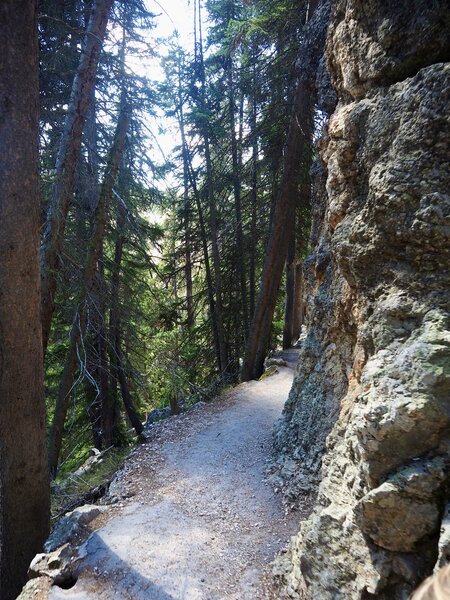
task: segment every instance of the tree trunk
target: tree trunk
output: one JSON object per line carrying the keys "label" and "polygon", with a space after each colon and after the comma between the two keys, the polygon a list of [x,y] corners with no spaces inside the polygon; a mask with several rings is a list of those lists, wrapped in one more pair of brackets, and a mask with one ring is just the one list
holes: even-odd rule
{"label": "tree trunk", "polygon": [[[92,336],[86,347],[87,356],[86,360],[88,375],[86,379],[86,397],[93,438],[94,447],[100,449],[110,447],[111,443],[106,442],[102,426],[102,411],[104,406],[109,404],[108,373],[108,366],[106,350],[106,314],[103,248],[103,242],[100,248],[97,272],[94,277],[94,283],[88,299],[88,307],[92,332]],[[92,89],[91,101],[85,127],[85,141],[88,163],[87,191],[86,196],[89,219],[89,222],[95,214],[100,194],[98,164],[98,153],[95,88]]]}
{"label": "tree trunk", "polygon": [[121,336],[120,319],[117,319],[115,325],[115,351],[118,369],[118,378],[125,410],[130,422],[138,436],[143,432],[143,426],[140,418],[136,410],[132,399],[127,380],[121,346]]}
{"label": "tree trunk", "polygon": [[123,252],[124,237],[123,233],[125,226],[125,207],[120,203],[117,208],[117,224],[116,228],[117,234],[115,249],[111,288],[110,333],[112,349],[112,358],[111,363],[114,367],[114,374],[118,380],[125,409],[128,417],[138,436],[143,432],[143,425],[134,406],[127,382],[121,344],[120,308],[119,302],[120,275]]}
{"label": "tree trunk", "polygon": [[[182,145],[183,168],[188,177],[192,190],[198,215],[205,269],[209,310],[212,326],[212,331],[217,364],[220,374],[222,371],[222,360],[218,317],[214,295],[214,287],[208,245],[205,220],[200,195],[197,184],[188,147],[185,133],[182,94],[181,75],[179,70],[179,87],[178,91],[179,97],[178,120],[180,129]],[[194,9],[197,10],[197,0],[194,4]],[[195,45],[197,52],[197,42]]]}
{"label": "tree trunk", "polygon": [[[202,116],[203,124],[202,122],[201,131],[204,142],[204,147],[206,167],[206,188],[208,201],[211,244],[212,268],[214,276],[215,302],[215,323],[218,346],[220,365],[220,375],[223,380],[228,379],[228,353],[223,324],[222,279],[220,264],[220,257],[218,239],[217,210],[214,193],[213,175],[210,145],[209,122]],[[201,5],[201,0],[198,0],[199,36],[199,43],[198,47],[199,59],[199,68],[201,88],[200,98],[202,113],[206,113],[206,80],[203,51]]]}
{"label": "tree trunk", "polygon": [[296,245],[295,226],[292,231],[291,238],[289,243],[286,261],[286,288],[285,311],[285,316],[283,332],[283,349],[287,349],[291,347],[293,338],[294,320],[295,297],[296,283],[296,274],[295,255]]}
{"label": "tree trunk", "polygon": [[99,334],[98,346],[100,365],[100,376],[101,406],[101,427],[102,443],[106,449],[114,445],[118,424],[118,413],[115,395],[111,393],[109,382],[109,369],[107,347],[106,314],[106,308],[104,305],[103,310],[105,317],[102,324],[102,328]]}
{"label": "tree trunk", "polygon": [[212,330],[218,370],[221,372],[221,358],[216,308],[214,297],[214,289],[210,262],[208,245],[205,222],[200,196],[192,166],[185,142],[183,143],[183,154],[188,165],[188,173],[193,192],[198,214],[203,254],[204,259],[209,309],[212,325]]}
{"label": "tree trunk", "polygon": [[[251,215],[250,236],[251,242],[250,246],[249,287],[249,297],[250,315],[253,315],[255,310],[256,290],[256,269],[257,249],[258,245],[257,238],[257,204],[258,182],[258,145],[257,122],[257,102],[256,98],[257,80],[256,65],[253,70],[250,123],[250,132],[252,143],[252,158],[251,181]],[[252,46],[252,58],[255,62],[256,49]]]}
{"label": "tree trunk", "polygon": [[189,330],[194,326],[195,321],[193,301],[192,261],[191,241],[190,238],[189,181],[189,167],[188,163],[184,124],[183,95],[181,73],[181,64],[178,64],[178,90],[179,112],[179,124],[181,133],[182,141],[183,177],[183,214],[184,232],[185,254],[185,271],[186,293],[186,302],[187,318],[186,323]]}
{"label": "tree trunk", "polygon": [[26,580],[27,569],[32,558],[38,552],[49,531],[49,484],[45,440],[45,409],[43,395],[43,364],[40,319],[39,262],[38,258],[40,213],[39,196],[38,118],[39,114],[38,79],[37,6],[34,0],[3,0],[0,4],[0,48],[1,58],[0,81],[0,307],[0,594],[1,600],[14,600]]}
{"label": "tree trunk", "polygon": [[220,257],[218,241],[217,210],[214,195],[212,176],[212,164],[208,134],[204,135],[206,167],[206,180],[209,209],[209,224],[211,240],[211,249],[214,278],[216,323],[220,361],[220,372],[222,379],[226,379],[228,371],[228,354],[223,323],[222,284],[222,278],[220,266],[221,262]]}
{"label": "tree trunk", "polygon": [[246,276],[246,256],[244,250],[242,219],[240,170],[238,147],[235,129],[235,105],[232,56],[227,59],[229,63],[227,70],[229,101],[230,136],[232,155],[232,176],[234,196],[235,214],[235,225],[237,256],[236,266],[240,289],[243,325],[245,339],[247,339],[249,327]]}
{"label": "tree trunk", "polygon": [[41,301],[42,335],[44,354],[47,348],[54,308],[54,301],[57,284],[57,274],[60,268],[60,255],[62,250],[64,233],[73,187],[74,176],[81,146],[82,134],[92,96],[99,57],[113,0],[96,0],[93,8],[84,39],[80,62],[73,83],[68,110],[58,152],[55,169],[55,179],[44,231],[44,237],[41,255]]}
{"label": "tree trunk", "polygon": [[85,391],[87,406],[87,412],[91,426],[93,445],[97,449],[102,450],[103,446],[101,427],[101,390],[98,382],[99,382],[97,357],[92,346],[90,344],[86,349],[87,356],[86,361],[86,368],[89,374],[85,383]]}
{"label": "tree trunk", "polygon": [[[95,275],[93,287],[89,295],[88,304],[90,315],[90,323],[92,334],[86,346],[86,363],[87,367],[86,388],[86,394],[88,405],[88,412],[92,429],[94,446],[100,449],[110,447],[112,443],[113,435],[106,434],[102,418],[103,411],[111,404],[109,396],[108,373],[109,369],[106,348],[106,314],[105,291],[103,267],[103,250],[101,250],[99,258],[99,266]],[[115,411],[111,410],[111,425],[115,425],[114,415]]]}
{"label": "tree trunk", "polygon": [[189,215],[188,175],[186,171],[184,178],[184,228],[185,260],[185,267],[186,303],[187,318],[186,323],[188,329],[192,329],[195,322],[193,298],[192,262],[192,256],[190,238]]}
{"label": "tree trunk", "polygon": [[292,340],[294,344],[300,336],[304,317],[303,290],[303,261],[297,260],[295,268],[295,288],[294,311],[292,335]]}
{"label": "tree trunk", "polygon": [[[242,381],[259,378],[263,371],[264,360],[269,346],[273,317],[284,264],[295,221],[295,213],[298,203],[299,178],[302,168],[302,159],[313,143],[313,113],[316,94],[315,77],[320,58],[323,54],[324,38],[320,38],[314,47],[314,51],[301,66],[293,101],[290,123],[283,158],[283,173],[275,207],[267,247],[261,284],[241,372]],[[307,22],[313,20],[319,0],[310,0],[308,9]],[[305,35],[317,36],[314,28],[305,23]]]}
{"label": "tree trunk", "polygon": [[72,389],[74,376],[79,358],[79,343],[84,334],[86,325],[86,304],[87,298],[93,286],[96,269],[102,246],[106,222],[107,206],[110,200],[114,183],[123,154],[129,119],[128,106],[123,106],[120,113],[114,140],[111,150],[99,199],[96,209],[94,230],[88,247],[84,273],[84,279],[80,293],[77,310],[70,334],[68,354],[59,388],[49,440],[49,463],[51,475],[55,477],[61,446],[65,419]]}
{"label": "tree trunk", "polygon": [[284,158],[283,173],[280,189],[275,208],[271,232],[266,252],[262,281],[251,329],[241,374],[241,379],[245,381],[259,378],[263,371],[263,364],[268,348],[270,337],[272,320],[288,247],[294,225],[298,183],[299,174],[302,156],[305,150],[312,142],[312,129],[310,125],[310,117],[313,104],[314,88],[306,81],[300,78],[296,90],[293,109]]}

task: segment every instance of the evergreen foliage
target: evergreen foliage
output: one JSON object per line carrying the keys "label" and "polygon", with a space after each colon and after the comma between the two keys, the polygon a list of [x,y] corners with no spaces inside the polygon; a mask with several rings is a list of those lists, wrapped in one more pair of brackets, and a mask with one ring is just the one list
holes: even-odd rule
{"label": "evergreen foliage", "polygon": [[[306,17],[307,4],[286,0],[268,1],[196,0],[192,3],[194,40],[193,53],[180,46],[176,35],[159,45],[165,81],[150,81],[141,70],[129,66],[154,53],[151,34],[156,19],[140,0],[113,3],[96,75],[96,82],[84,128],[59,263],[55,309],[46,359],[46,398],[49,426],[53,421],[74,327],[76,332],[74,376],[70,380],[62,446],[58,462],[61,475],[72,471],[88,456],[90,447],[126,446],[132,442],[131,423],[139,436],[146,412],[165,406],[177,412],[179,403],[211,399],[223,385],[237,381],[248,338],[283,169],[283,156],[295,88],[299,36]],[[83,37],[94,2],[77,0],[62,4],[44,0],[40,9],[41,83],[41,158],[42,214],[45,218],[55,176],[54,169],[73,81],[79,63]],[[96,254],[92,283],[85,287],[86,269],[95,236],[97,212],[113,146],[114,131],[125,101],[130,118],[125,145],[104,209],[104,227]],[[160,116],[177,131],[171,156],[158,165],[147,149],[158,145],[158,133],[152,126]],[[308,201],[299,204],[295,258],[300,259],[306,253],[309,224]],[[273,320],[271,346],[279,345],[284,316],[284,292],[280,291]],[[300,183],[308,198],[310,160],[306,158]],[[76,322],[84,314],[84,324]]]}

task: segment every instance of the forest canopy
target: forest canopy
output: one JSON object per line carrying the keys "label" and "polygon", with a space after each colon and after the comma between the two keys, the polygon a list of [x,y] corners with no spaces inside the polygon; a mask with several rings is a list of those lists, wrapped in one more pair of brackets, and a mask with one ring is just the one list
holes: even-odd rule
{"label": "forest canopy", "polygon": [[[139,1],[54,3],[50,0],[40,3],[39,28],[40,51],[42,226],[43,334],[46,351],[46,389],[51,469],[73,470],[86,457],[92,444],[99,449],[127,444],[129,427],[139,436],[146,413],[155,408],[172,407],[213,397],[221,386],[237,381],[251,330],[267,248],[285,171],[284,156],[298,76],[296,65],[299,39],[307,19],[307,6],[294,2],[192,2],[193,50],[181,47],[177,34],[156,43],[152,37],[160,8]],[[271,293],[272,311],[262,354],[283,341],[287,347],[299,336],[299,306],[294,320],[295,272],[307,249],[309,230],[309,166],[311,162],[314,101],[312,93],[300,108],[307,131],[302,150],[293,159],[305,165],[300,176],[291,177],[287,201],[298,225],[279,252],[278,283]],[[158,134],[170,125],[173,147],[164,161],[158,149]],[[158,59],[165,75],[154,80],[138,65],[147,58]],[[284,278],[288,293],[277,293],[287,255],[288,267]],[[83,60],[91,70],[87,75]]]}

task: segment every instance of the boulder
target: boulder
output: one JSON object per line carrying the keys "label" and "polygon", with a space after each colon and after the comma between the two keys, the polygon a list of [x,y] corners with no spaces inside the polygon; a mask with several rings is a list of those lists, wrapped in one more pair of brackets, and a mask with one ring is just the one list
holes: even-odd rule
{"label": "boulder", "polygon": [[432,535],[438,531],[440,520],[440,495],[447,478],[445,461],[440,457],[430,461],[418,461],[401,470],[364,496],[355,507],[355,511],[361,531],[368,535],[375,544],[389,550],[400,552],[411,552],[417,549],[418,543],[426,536]]}
{"label": "boulder", "polygon": [[84,505],[68,513],[58,521],[44,545],[44,549],[46,553],[50,553],[69,541],[79,532],[82,527],[87,525],[103,512],[107,509],[103,506],[91,505]]}

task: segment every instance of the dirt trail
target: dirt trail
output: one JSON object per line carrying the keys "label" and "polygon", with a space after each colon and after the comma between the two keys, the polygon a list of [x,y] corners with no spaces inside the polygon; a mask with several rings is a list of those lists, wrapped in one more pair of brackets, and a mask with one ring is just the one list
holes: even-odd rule
{"label": "dirt trail", "polygon": [[277,373],[261,381],[242,384],[220,401],[197,407],[186,413],[151,426],[150,441],[137,449],[113,483],[109,492],[119,499],[113,510],[117,513],[85,542],[76,585],[67,591],[53,586],[49,597],[53,600],[75,599],[160,600],[252,600],[274,597],[266,581],[269,563],[297,528],[296,515],[286,515],[279,496],[264,479],[265,463],[270,458],[272,425],[280,414],[292,383],[293,371],[291,367],[279,367]]}

